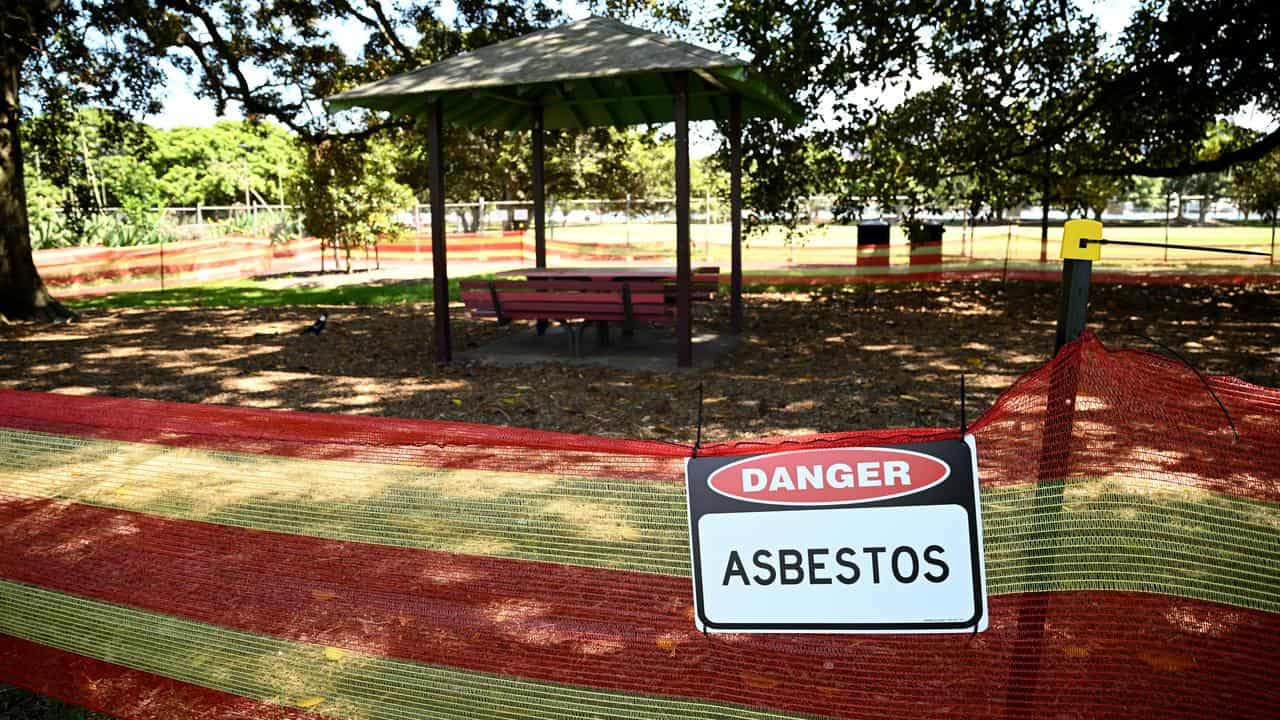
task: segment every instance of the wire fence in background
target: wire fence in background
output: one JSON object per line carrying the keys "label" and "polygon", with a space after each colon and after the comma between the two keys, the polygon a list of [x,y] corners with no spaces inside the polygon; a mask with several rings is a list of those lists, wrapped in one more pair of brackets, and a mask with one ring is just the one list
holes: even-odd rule
{"label": "wire fence in background", "polygon": [[[1162,196],[1119,198],[1097,213],[1051,206],[1046,233],[1040,208],[1016,208],[1003,212],[954,208],[936,209],[915,215],[914,220],[940,222],[944,225],[943,254],[951,261],[1037,262],[1056,258],[1055,242],[1064,220],[1087,213],[1108,223],[1108,233],[1123,235],[1123,239],[1167,245],[1208,245],[1270,253],[1271,257],[1237,262],[1274,263],[1276,239],[1275,219],[1244,212],[1239,203],[1227,198]],[[123,209],[104,207],[99,216],[112,220],[86,225],[82,238],[54,237],[41,228],[34,228],[36,248],[60,247],[76,244],[114,246],[150,244],[235,235],[284,241],[304,238],[300,209],[290,205],[244,205],[153,208],[153,226],[143,233],[129,227]],[[659,258],[674,256],[675,198],[551,198],[547,207],[547,236],[550,243],[602,254]],[[836,198],[819,196],[801,201],[799,227],[765,223],[752,228],[745,237],[746,246],[758,251],[746,261],[761,264],[853,264],[856,257],[858,218],[837,222]],[[531,201],[481,200],[446,203],[446,229],[451,234],[494,233],[529,230],[534,214]],[[728,199],[705,193],[690,200],[694,254],[704,260],[727,258],[730,236]],[[868,201],[861,207],[860,220],[885,220],[891,227],[892,263],[908,263],[909,252],[904,212]],[[1107,259],[1159,263],[1222,263],[1222,258],[1173,249],[1150,248],[1109,250]],[[428,204],[418,204],[399,213],[397,219],[412,232],[429,233],[431,217]],[[786,252],[764,252],[772,247]]]}

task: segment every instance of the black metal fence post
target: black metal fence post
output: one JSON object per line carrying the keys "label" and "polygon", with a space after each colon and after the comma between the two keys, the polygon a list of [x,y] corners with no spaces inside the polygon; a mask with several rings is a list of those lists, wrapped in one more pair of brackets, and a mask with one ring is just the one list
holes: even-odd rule
{"label": "black metal fence post", "polygon": [[1080,337],[1085,327],[1092,261],[1100,256],[1100,246],[1083,241],[1101,239],[1102,224],[1091,220],[1072,220],[1065,223],[1062,247],[1063,273],[1054,354],[1037,466],[1037,482],[1030,511],[1035,529],[1025,566],[1024,600],[1019,610],[1007,700],[1007,716],[1014,718],[1035,718],[1035,694],[1039,684],[1049,605],[1050,578],[1056,561],[1056,548],[1061,525],[1065,479],[1069,471],[1070,450],[1079,377],[1079,358],[1061,354],[1063,346]]}
{"label": "black metal fence post", "polygon": [[1066,344],[1078,338],[1084,330],[1088,308],[1092,261],[1088,260],[1067,258],[1063,260],[1062,282],[1055,341],[1054,356]]}

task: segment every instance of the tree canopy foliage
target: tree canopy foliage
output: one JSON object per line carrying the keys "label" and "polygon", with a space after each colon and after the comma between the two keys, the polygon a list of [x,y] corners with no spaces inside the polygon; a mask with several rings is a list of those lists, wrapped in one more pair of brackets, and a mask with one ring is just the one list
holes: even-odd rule
{"label": "tree canopy foliage", "polygon": [[1274,222],[1280,210],[1280,150],[1274,150],[1262,159],[1242,164],[1233,169],[1232,191],[1246,212],[1253,212],[1268,217]]}
{"label": "tree canopy foliage", "polygon": [[[1251,107],[1275,118],[1280,112],[1280,6],[1266,0],[1239,2],[1142,0],[1124,30],[1112,39],[1093,16],[1074,3],[1054,0],[787,2],[727,2],[715,29],[728,43],[746,49],[761,69],[821,121],[808,128],[782,129],[779,141],[748,146],[749,162],[758,182],[751,204],[781,203],[809,191],[825,172],[806,163],[805,144],[828,149],[825,175],[837,177],[846,212],[856,211],[866,197],[916,210],[941,201],[981,201],[996,209],[1034,196],[1081,201],[1124,184],[1132,174],[1171,177],[1221,170],[1262,157],[1280,144],[1280,128],[1205,151],[1204,137],[1219,119]],[[757,127],[752,132],[771,137],[781,129]]]}
{"label": "tree canopy foliage", "polygon": [[370,246],[380,239],[393,241],[405,234],[405,227],[395,219],[395,215],[413,202],[412,190],[395,180],[395,155],[390,144],[379,138],[366,138],[356,142],[322,142],[312,147],[306,158],[305,172],[298,175],[298,195],[305,213],[305,224],[315,236],[329,240],[345,251],[346,269],[350,271],[352,250]]}
{"label": "tree canopy foliage", "polygon": [[58,189],[57,204],[70,215],[105,207],[227,205],[246,202],[246,190],[262,202],[278,202],[290,175],[298,170],[302,158],[295,136],[271,121],[248,122],[225,120],[206,127],[154,128],[132,120],[111,117],[101,111],[86,108],[66,119],[42,114],[23,123],[23,138],[30,149],[25,164],[29,188],[35,181],[46,180]]}
{"label": "tree canopy foliage", "polygon": [[[40,115],[46,128],[38,138],[51,177],[71,177],[78,154],[84,166],[85,148],[66,147],[79,109],[88,106],[104,108],[104,116],[122,122],[102,124],[104,134],[126,133],[131,120],[157,111],[166,62],[195,78],[202,95],[212,100],[221,114],[233,105],[251,121],[270,119],[289,129],[312,155],[305,167],[317,168],[316,147],[358,141],[387,132],[404,147],[425,147],[422,129],[410,119],[359,114],[335,120],[324,112],[319,100],[339,90],[537,29],[564,18],[543,2],[493,4],[475,0],[459,0],[449,22],[434,3],[397,6],[373,0],[18,0],[0,14],[0,79],[4,80],[0,102],[0,223],[6,230],[0,258],[0,312],[11,317],[60,317],[66,313],[45,291],[32,262],[21,141],[22,114]],[[200,147],[168,147],[173,164],[159,170],[156,179],[187,187],[187,197],[229,192],[231,173],[215,173],[209,180],[196,180],[177,166],[185,159],[209,159]],[[514,151],[512,140],[497,133],[471,132],[447,144],[447,163],[463,166],[477,150]],[[103,184],[90,183],[89,192],[74,192],[77,207],[106,204]],[[226,166],[225,137],[214,131],[208,153]],[[365,35],[357,53],[343,49],[356,27]],[[473,185],[487,189],[500,179],[466,175]],[[488,173],[500,173],[502,165],[476,164]]]}

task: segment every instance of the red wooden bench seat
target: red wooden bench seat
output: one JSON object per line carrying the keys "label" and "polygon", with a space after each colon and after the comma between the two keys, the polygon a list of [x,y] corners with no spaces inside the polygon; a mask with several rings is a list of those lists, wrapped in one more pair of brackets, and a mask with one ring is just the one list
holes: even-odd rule
{"label": "red wooden bench seat", "polygon": [[564,321],[628,321],[658,323],[674,323],[675,307],[668,300],[660,283],[599,281],[579,282],[544,281],[465,281],[461,283],[463,301],[475,316],[494,318],[504,323],[514,319],[540,319]]}
{"label": "red wooden bench seat", "polygon": [[[575,321],[599,323],[600,342],[607,345],[607,322],[622,322],[624,336],[631,334],[635,324],[675,324],[674,283],[665,280],[541,279],[529,278],[522,280],[464,280],[460,283],[463,302],[474,317],[494,318],[503,325],[515,319],[559,321],[569,325],[575,354],[579,348],[582,326],[573,327]],[[719,279],[716,275],[698,276],[693,286],[693,299],[706,300],[713,298]]]}
{"label": "red wooden bench seat", "polygon": [[[655,279],[582,279],[574,278],[556,279],[528,278],[519,280],[499,279],[493,281],[498,289],[503,291],[524,289],[533,290],[581,291],[597,290],[611,292],[620,291],[623,285],[628,285],[633,293],[663,293],[669,302],[675,302],[677,290],[675,280]],[[708,301],[713,300],[718,289],[719,276],[715,274],[691,276],[691,299],[695,301]],[[463,281],[478,289],[487,289],[487,281]]]}

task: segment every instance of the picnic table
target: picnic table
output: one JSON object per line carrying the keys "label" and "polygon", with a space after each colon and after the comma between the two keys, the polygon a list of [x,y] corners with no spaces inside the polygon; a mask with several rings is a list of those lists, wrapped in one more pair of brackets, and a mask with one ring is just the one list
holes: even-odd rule
{"label": "picnic table", "polygon": [[[550,321],[563,322],[569,330],[571,346],[575,355],[580,354],[582,332],[588,322],[595,322],[598,345],[609,345],[609,322],[622,322],[624,338],[631,336],[637,323],[672,324],[676,322],[676,292],[677,272],[674,267],[615,267],[521,268],[501,272],[492,280],[468,280],[461,283],[463,300],[474,316],[493,318],[503,325],[514,319],[537,319],[540,335]],[[719,279],[719,268],[715,266],[697,266],[692,269],[691,300],[713,300]]]}

